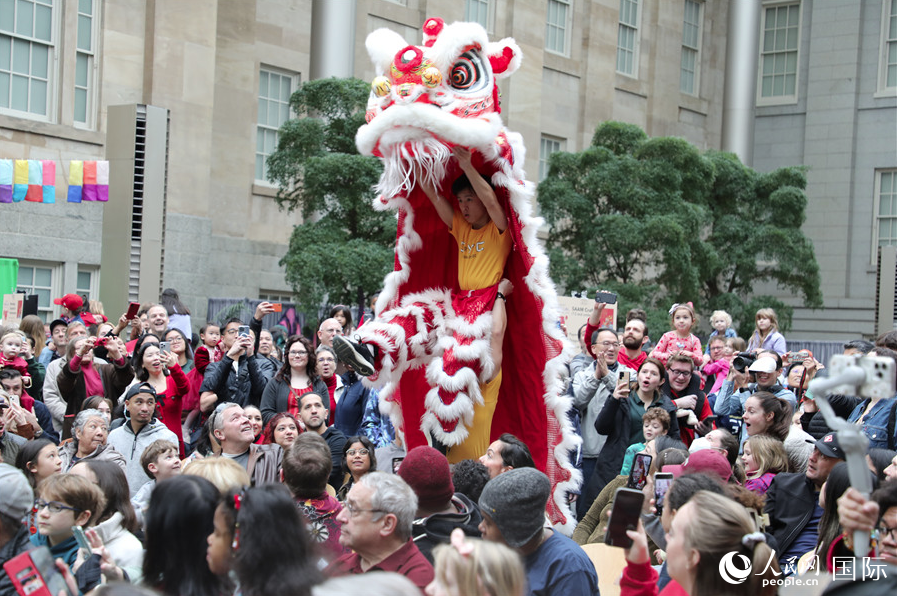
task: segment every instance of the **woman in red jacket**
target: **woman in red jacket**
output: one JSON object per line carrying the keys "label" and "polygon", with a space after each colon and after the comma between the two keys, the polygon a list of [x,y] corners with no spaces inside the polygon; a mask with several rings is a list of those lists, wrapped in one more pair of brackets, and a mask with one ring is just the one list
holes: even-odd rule
{"label": "woman in red jacket", "polygon": [[156,391],[156,397],[158,417],[178,438],[181,458],[185,456],[182,429],[182,401],[189,391],[189,381],[179,365],[177,356],[171,352],[160,352],[159,345],[152,343],[145,343],[133,357],[132,362],[138,382],[149,382]]}

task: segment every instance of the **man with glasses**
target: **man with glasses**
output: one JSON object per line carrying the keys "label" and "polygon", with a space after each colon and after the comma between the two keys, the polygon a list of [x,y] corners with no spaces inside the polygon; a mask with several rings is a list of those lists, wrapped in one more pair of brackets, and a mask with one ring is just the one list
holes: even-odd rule
{"label": "man with glasses", "polygon": [[209,429],[221,448],[221,456],[231,459],[246,469],[253,486],[279,482],[283,455],[281,447],[275,443],[263,445],[254,443],[255,437],[251,424],[242,407],[238,403],[226,402],[216,407],[209,421]]}
{"label": "man with glasses", "polygon": [[680,354],[675,354],[669,357],[666,367],[668,382],[661,386],[661,391],[668,396],[677,408],[677,417],[682,419],[679,423],[679,437],[689,447],[697,434],[703,436],[712,430],[712,424],[702,422],[713,413],[704,392],[700,388],[700,377],[694,373],[694,362],[690,357]]}
{"label": "man with glasses", "polygon": [[130,496],[133,497],[144,484],[150,481],[141,463],[143,452],[154,442],[160,439],[169,441],[176,445],[179,441],[176,435],[163,423],[155,418],[156,402],[156,392],[151,384],[145,382],[132,385],[125,396],[125,423],[109,433],[107,443],[124,456],[127,463],[126,473],[130,490]]}
{"label": "man with glasses", "polygon": [[233,402],[242,406],[259,405],[265,387],[274,374],[274,367],[269,360],[251,357],[254,343],[250,332],[240,333],[241,327],[245,327],[239,318],[231,318],[226,323],[221,333],[225,354],[220,362],[209,364],[206,370],[200,390],[200,407],[206,413],[220,402]]}
{"label": "man with glasses", "polygon": [[336,489],[342,484],[342,454],[347,438],[337,427],[328,426],[329,410],[321,396],[315,393],[306,393],[298,397],[299,410],[297,415],[304,425],[307,431],[316,433],[322,437],[330,448],[333,467],[329,479],[329,484]]}
{"label": "man with glasses", "polygon": [[422,554],[412,539],[412,526],[419,501],[414,492],[400,476],[381,472],[370,472],[354,483],[337,518],[341,526],[340,544],[353,551],[338,558],[325,569],[325,574],[331,577],[360,574],[375,571],[385,571],[398,573],[407,577],[423,592],[434,577],[433,567]]}
{"label": "man with glasses", "polygon": [[[588,367],[578,372],[573,379],[573,401],[582,416],[583,487],[587,487],[596,466],[598,456],[604,446],[607,436],[598,433],[595,427],[595,422],[607,399],[612,395],[621,374],[629,378],[634,377],[634,372],[618,362],[617,356],[621,346],[616,331],[605,326],[594,332],[591,343],[592,352],[597,356],[596,360]],[[577,503],[577,512],[579,519],[583,517],[597,494],[582,494]]]}

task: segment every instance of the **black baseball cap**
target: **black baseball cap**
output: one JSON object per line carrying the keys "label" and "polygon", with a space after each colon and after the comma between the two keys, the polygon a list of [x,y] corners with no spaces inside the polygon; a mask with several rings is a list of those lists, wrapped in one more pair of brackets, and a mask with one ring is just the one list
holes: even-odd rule
{"label": "black baseball cap", "polygon": [[839,444],[837,434],[836,432],[830,432],[815,442],[815,446],[821,454],[830,457],[845,460],[845,454]]}

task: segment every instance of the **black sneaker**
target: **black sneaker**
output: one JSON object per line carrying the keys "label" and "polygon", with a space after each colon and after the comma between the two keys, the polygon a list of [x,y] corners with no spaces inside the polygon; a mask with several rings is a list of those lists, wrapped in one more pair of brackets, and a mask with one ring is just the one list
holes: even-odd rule
{"label": "black sneaker", "polygon": [[375,345],[358,342],[353,342],[345,337],[337,334],[333,339],[333,346],[339,358],[346,364],[350,366],[359,374],[363,376],[369,376],[375,373],[375,362],[378,351],[378,349]]}

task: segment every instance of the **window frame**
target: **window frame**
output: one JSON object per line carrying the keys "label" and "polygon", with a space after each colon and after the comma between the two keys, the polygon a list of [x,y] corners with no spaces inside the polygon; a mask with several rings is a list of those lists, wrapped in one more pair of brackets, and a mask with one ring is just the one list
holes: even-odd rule
{"label": "window frame", "polygon": [[[768,0],[763,2],[761,7],[762,11],[760,23],[760,37],[758,45],[758,59],[756,105],[760,107],[765,106],[795,104],[799,99],[801,59],[802,27],[804,14],[802,0]],[[798,18],[796,27],[797,33],[795,48],[794,94],[785,95],[763,96],[764,60],[765,56],[773,56],[793,51],[786,48],[783,52],[772,51],[767,53],[764,47],[764,38],[767,30],[766,21],[770,9],[776,9],[794,6],[798,8]]]}
{"label": "window frame", "polygon": [[[75,53],[75,65],[70,83],[73,91],[72,102],[72,122],[74,127],[84,129],[93,130],[96,126],[96,111],[98,90],[97,79],[97,73],[99,49],[99,44],[102,37],[99,33],[99,27],[101,3],[96,0],[90,0],[92,12],[91,14],[90,35],[91,48],[88,52],[78,47],[78,37],[81,12],[79,2],[75,3],[76,18],[78,22],[75,31],[75,37],[73,45]],[[87,80],[85,89],[85,120],[80,122],[77,118],[75,97],[80,87],[77,80],[77,65],[78,57],[83,54],[87,56]]]}
{"label": "window frame", "polygon": [[49,290],[49,305],[44,307],[38,305],[38,315],[43,319],[42,312],[47,318],[43,321],[48,324],[57,318],[62,310],[59,305],[54,304],[53,300],[63,295],[61,292],[63,264],[58,262],[54,262],[24,259],[18,259],[20,275],[23,268],[40,269],[45,269],[50,271],[50,286],[36,286],[34,283],[34,271],[32,271],[31,282],[28,286],[21,286],[17,275],[16,288],[17,293],[22,289],[26,289],[26,294],[35,293],[35,289],[45,289]]}
{"label": "window frame", "polygon": [[[477,22],[486,29],[487,33],[491,33],[494,31],[495,13],[495,0],[465,0],[465,21]],[[486,18],[486,24],[482,23],[477,20],[470,19],[470,10],[473,3],[485,6]]]}
{"label": "window frame", "polygon": [[[680,59],[680,81],[679,88],[680,92],[690,96],[700,97],[701,67],[703,36],[704,2],[699,0],[685,0],[684,5],[685,9],[683,15],[683,30]],[[695,47],[691,47],[686,44],[686,26],[691,24],[686,21],[686,13],[689,3],[694,4],[697,8],[697,22],[694,24],[697,29],[697,34],[695,43]],[[683,62],[686,54],[686,50],[694,52],[694,70],[692,73],[692,90],[683,89],[683,72],[689,72],[685,70]]]}
{"label": "window frame", "polygon": [[[34,5],[49,6],[51,11],[50,24],[50,38],[48,42],[32,36],[27,37],[15,32],[15,25],[12,32],[2,31],[0,35],[10,37],[9,96],[9,107],[0,106],[0,114],[5,116],[16,117],[43,122],[58,122],[58,106],[57,95],[60,75],[59,66],[59,51],[61,30],[60,23],[61,19],[60,8],[64,11],[64,3],[61,7],[56,0],[49,0],[49,4],[36,0],[24,0],[31,4],[33,15]],[[47,63],[46,94],[46,115],[30,111],[31,97],[31,91],[30,82],[33,78],[31,63],[32,52],[29,47],[29,70],[27,74],[29,85],[27,104],[27,109],[23,111],[12,107],[12,87],[14,68],[13,48],[15,40],[26,41],[29,45],[37,43],[46,46],[48,54]],[[13,5],[14,15],[18,8],[17,1]],[[32,33],[34,28],[34,23],[32,19]]]}
{"label": "window frame", "polygon": [[[643,13],[641,0],[620,0],[619,14],[618,19],[618,36],[616,45],[615,66],[616,73],[628,77],[637,79],[639,75],[640,41],[642,13]],[[635,6],[636,12],[634,23],[623,22],[623,10],[625,2]],[[629,72],[620,69],[620,51],[631,52],[632,70]],[[633,35],[632,39],[633,43],[632,49],[621,47],[621,34],[625,28],[633,31]]]}
{"label": "window frame", "polygon": [[[872,228],[871,259],[871,264],[875,265],[880,244],[880,223],[882,219],[894,219],[897,226],[897,168],[884,168],[875,170],[875,175],[873,191]],[[893,215],[883,216],[879,214],[882,196],[882,177],[886,174],[892,175],[891,192],[893,198],[894,204],[892,208]],[[893,245],[890,243],[885,246],[897,246],[897,233],[895,233]]]}
{"label": "window frame", "polygon": [[[301,75],[297,72],[265,64],[260,64],[257,70],[259,77],[256,86],[257,94],[256,140],[256,144],[254,156],[254,168],[253,175],[255,184],[260,186],[271,187],[275,186],[265,178],[258,178],[257,165],[258,156],[263,155],[263,174],[267,173],[266,164],[267,157],[272,153],[264,153],[264,144],[260,153],[258,135],[263,129],[267,131],[273,130],[275,137],[274,146],[276,150],[278,130],[284,124],[281,122],[275,129],[268,124],[260,124],[258,116],[258,108],[262,98],[260,89],[262,73],[272,74],[289,79],[291,84],[287,105],[289,106],[289,99],[296,90],[301,82]],[[292,107],[288,107],[288,119],[295,117]],[[265,100],[269,102],[273,100],[266,96]],[[280,99],[276,99],[280,105],[284,102]]]}
{"label": "window frame", "polygon": [[[541,134],[540,138],[538,166],[538,182],[542,182],[547,177],[549,170],[549,158],[554,152],[566,151],[566,147],[567,139],[562,137],[546,134]],[[558,147],[545,154],[545,148],[547,144],[554,144]]]}
{"label": "window frame", "polygon": [[[549,0],[546,4],[546,22],[544,50],[549,53],[566,57],[570,57],[570,32],[572,20],[573,6],[573,0]],[[564,5],[566,13],[564,19],[563,27],[557,24],[550,22],[548,14],[551,9],[552,5]],[[549,37],[548,32],[551,27],[561,31],[563,43],[563,49],[560,51],[555,48],[549,47]]]}
{"label": "window frame", "polygon": [[[877,91],[874,97],[892,97],[897,96],[897,76],[895,76],[895,85],[888,87],[887,80],[889,65],[889,50],[892,44],[895,48],[895,53],[897,53],[897,26],[893,33],[894,37],[889,37],[890,33],[889,28],[891,16],[889,9],[893,5],[895,9],[895,15],[897,15],[897,3],[892,2],[892,0],[882,0],[882,16],[881,23],[879,65],[878,72]],[[892,66],[897,73],[897,63],[893,63]]]}

